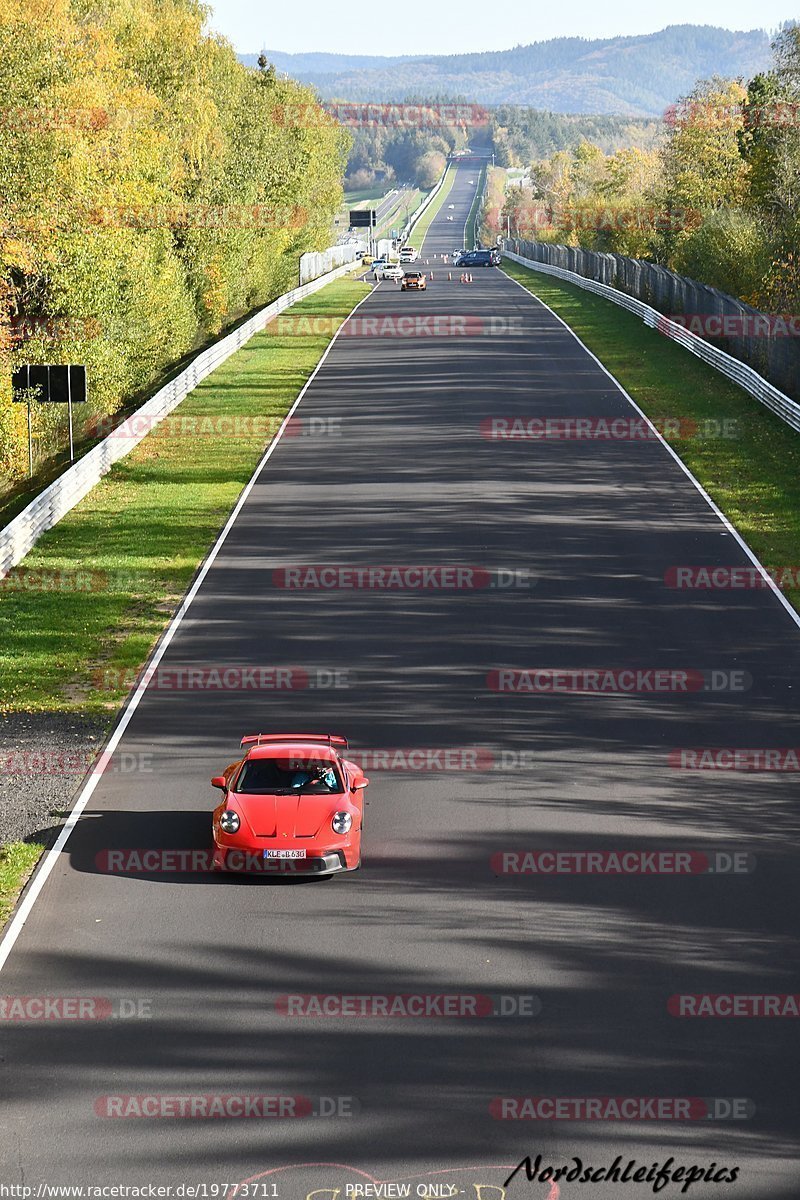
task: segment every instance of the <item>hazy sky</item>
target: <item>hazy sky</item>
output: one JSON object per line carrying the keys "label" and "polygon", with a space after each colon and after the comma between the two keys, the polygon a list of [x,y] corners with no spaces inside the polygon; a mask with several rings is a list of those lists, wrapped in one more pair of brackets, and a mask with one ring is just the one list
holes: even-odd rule
{"label": "hazy sky", "polygon": [[[263,47],[291,52],[312,51],[364,54],[447,53],[499,49],[560,36],[604,37],[652,32],[674,24],[707,24],[742,30],[765,28],[772,30],[796,14],[780,0],[763,0],[757,5],[740,0],[675,0],[667,7],[642,5],[640,0],[611,0],[603,5],[594,0],[574,0],[569,4],[545,4],[536,0],[416,0],[410,0],[399,7],[370,0],[362,5],[330,0],[301,0],[268,4],[260,0],[210,0],[214,11],[212,26],[227,36],[239,52],[257,52]],[[364,17],[353,15],[363,8]]]}

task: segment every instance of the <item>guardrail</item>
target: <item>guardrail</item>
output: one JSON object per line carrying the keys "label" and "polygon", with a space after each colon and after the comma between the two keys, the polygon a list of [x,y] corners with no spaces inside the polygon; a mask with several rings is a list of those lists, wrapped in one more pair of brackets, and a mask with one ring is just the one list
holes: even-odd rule
{"label": "guardrail", "polygon": [[361,257],[361,252],[357,252],[352,244],[343,243],[319,252],[307,252],[300,257],[299,270],[299,285],[302,286],[329,272],[335,268],[354,261],[357,257]]}
{"label": "guardrail", "polygon": [[640,317],[646,325],[675,341],[697,357],[724,375],[769,409],[794,430],[800,433],[800,404],[788,397],[751,367],[709,343],[680,324],[671,320],[645,303],[614,288],[565,269],[526,258],[506,248],[509,239],[501,239],[504,255],[521,265],[564,280],[603,297]]}
{"label": "guardrail", "polygon": [[114,464],[130,452],[152,428],[177,407],[195,387],[285,309],[312,294],[350,269],[349,262],[283,295],[255,314],[235,330],[198,355],[185,369],[121,424],[126,427],[123,437],[115,430],[48,486],[0,532],[0,579],[21,560],[45,532],[52,528],[91,491]]}

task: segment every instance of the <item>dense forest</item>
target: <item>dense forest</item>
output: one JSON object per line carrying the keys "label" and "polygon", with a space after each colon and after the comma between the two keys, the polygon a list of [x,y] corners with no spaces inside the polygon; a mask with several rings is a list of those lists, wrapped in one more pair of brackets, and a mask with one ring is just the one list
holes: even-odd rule
{"label": "dense forest", "polygon": [[[527,166],[533,159],[546,157],[560,150],[574,149],[587,139],[607,153],[624,147],[652,148],[665,125],[659,120],[601,115],[573,116],[512,105],[492,107],[466,104],[461,100],[445,97],[427,98],[411,97],[392,105],[361,106],[323,102],[329,112],[352,125],[353,142],[348,161],[346,187],[361,188],[375,182],[415,181],[422,188],[430,188],[441,173],[447,154],[471,144],[494,148],[498,166]],[[463,124],[441,118],[451,111],[467,110],[472,118]],[[360,112],[378,114],[374,124],[357,121]]]}
{"label": "dense forest", "polygon": [[561,38],[518,46],[507,50],[451,55],[410,56],[406,59],[363,57],[287,55],[274,51],[266,52],[278,69],[314,86],[324,99],[394,101],[413,91],[467,97],[475,103],[492,104],[514,103],[562,113],[615,113],[643,116],[660,116],[677,95],[689,90],[697,79],[716,75],[749,78],[769,65],[769,38],[760,28],[741,33],[710,26],[674,25],[652,34],[601,39]]}
{"label": "dense forest", "polygon": [[[424,97],[410,95],[398,104],[362,107],[326,102],[327,110],[345,124],[352,136],[345,187],[362,188],[376,181],[388,185],[395,182],[413,182],[422,189],[430,189],[442,174],[449,154],[465,147],[476,130],[470,123],[456,119],[461,111],[470,116],[476,108],[442,96]],[[487,111],[481,110],[483,140],[490,136]]]}
{"label": "dense forest", "polygon": [[587,140],[571,151],[561,150],[530,165],[529,187],[513,187],[503,196],[500,170],[493,173],[484,216],[484,237],[491,238],[510,227],[511,233],[530,240],[551,241],[650,259],[736,296],[765,311],[775,313],[800,313],[800,25],[787,25],[774,40],[771,66],[744,85],[739,80],[716,77],[698,82],[666,115],[664,145],[648,150],[629,148],[609,154]]}
{"label": "dense forest", "polygon": [[[240,64],[230,44],[205,30],[206,8],[195,0],[2,0],[0,7],[0,85],[6,100],[0,114],[0,471],[8,480],[26,471],[26,405],[11,403],[11,369],[19,362],[74,362],[88,364],[92,412],[107,414],[154,381],[163,368],[246,311],[294,285],[300,253],[329,245],[332,216],[342,202],[342,181],[351,135],[318,106],[312,90],[281,78],[265,63],[253,70]],[[36,432],[47,442],[49,423],[64,419],[58,405],[34,405]]]}
{"label": "dense forest", "polygon": [[547,157],[558,151],[577,148],[583,141],[590,141],[606,153],[626,148],[648,148],[653,146],[663,128],[663,121],[646,118],[631,118],[609,115],[569,115],[514,105],[502,105],[490,110],[491,132],[497,164],[501,166],[526,166],[534,159]]}

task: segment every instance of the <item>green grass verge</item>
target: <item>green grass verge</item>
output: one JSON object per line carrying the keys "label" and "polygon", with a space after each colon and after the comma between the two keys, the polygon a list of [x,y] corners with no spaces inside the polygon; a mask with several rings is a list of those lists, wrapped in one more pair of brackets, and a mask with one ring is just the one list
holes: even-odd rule
{"label": "green grass verge", "polygon": [[453,185],[456,173],[456,167],[452,165],[448,168],[442,188],[412,229],[408,242],[416,247],[421,256],[422,253],[424,241],[431,223],[442,207]]}
{"label": "green grass verge", "polygon": [[365,206],[369,203],[379,203],[390,189],[383,187],[376,189],[376,184],[371,186],[351,191],[345,191],[345,207],[349,208],[353,208]]}
{"label": "green grass verge", "polygon": [[425,193],[416,188],[406,196],[402,194],[377,231],[377,237],[392,227],[403,229],[406,223],[406,213],[411,214],[419,207],[425,194]]}
{"label": "green grass verge", "polygon": [[[275,429],[318,362],[335,329],[370,288],[347,277],[334,282],[288,311],[294,316],[311,315],[329,318],[319,336],[279,336],[277,323],[260,334],[210,376],[177,409],[106,476],[89,495],[34,547],[0,590],[0,711],[73,711],[113,717],[256,466]],[[229,434],[218,423],[226,420],[242,432]]]}
{"label": "green grass verge", "polygon": [[35,866],[44,848],[39,843],[15,842],[0,847],[0,927],[4,924],[10,915],[17,898]]}
{"label": "green grass verge", "polygon": [[[601,297],[505,260],[503,269],[556,312],[602,362],[653,422],[685,421],[684,432],[698,424],[694,436],[674,437],[664,425],[665,437],[768,570],[800,565],[800,437],[747,393],[670,340],[644,325],[638,318]],[[796,591],[786,590],[786,598],[800,612],[800,597]],[[733,436],[713,436],[726,430],[726,420]]]}
{"label": "green grass verge", "polygon": [[[331,233],[335,237],[347,230],[349,226],[349,213],[351,209],[360,209],[377,206],[383,199],[389,189],[385,185],[377,189],[377,184],[371,186],[344,193],[344,199],[340,208],[334,215],[338,220],[331,218]],[[368,229],[361,232],[367,233]]]}
{"label": "green grass verge", "polygon": [[475,197],[473,201],[465,228],[464,235],[464,243],[465,249],[472,249],[477,241],[477,224],[480,213],[480,198],[482,194],[487,168],[483,166],[480,172]]}

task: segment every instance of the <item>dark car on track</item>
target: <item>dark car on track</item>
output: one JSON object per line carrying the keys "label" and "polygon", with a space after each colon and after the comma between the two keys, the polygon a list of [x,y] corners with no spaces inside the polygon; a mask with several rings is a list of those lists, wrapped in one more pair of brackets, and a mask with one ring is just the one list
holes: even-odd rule
{"label": "dark car on track", "polygon": [[460,255],[456,264],[459,266],[495,266],[499,265],[501,260],[499,252],[494,249],[483,249],[479,250],[468,251]]}

